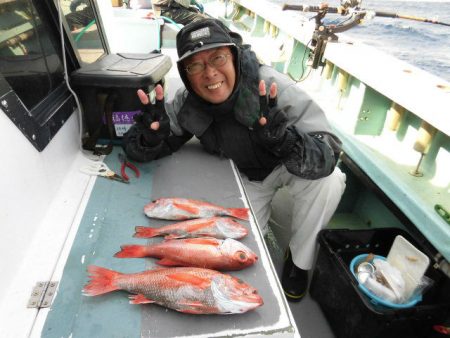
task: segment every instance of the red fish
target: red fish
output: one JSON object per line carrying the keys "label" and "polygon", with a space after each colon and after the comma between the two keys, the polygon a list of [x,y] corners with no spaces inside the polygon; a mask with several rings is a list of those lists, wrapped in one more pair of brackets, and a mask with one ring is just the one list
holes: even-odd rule
{"label": "red fish", "polygon": [[195,314],[226,314],[243,313],[263,305],[263,300],[256,289],[235,277],[212,270],[188,267],[172,268],[164,268],[129,274],[124,274],[97,266],[88,266],[90,280],[83,290],[83,294],[87,296],[96,296],[118,290],[124,290],[134,294],[131,298],[130,304],[138,304],[155,303],[180,312]]}
{"label": "red fish", "polygon": [[222,240],[214,238],[192,238],[188,239],[181,239],[167,240],[160,243],[148,245],[126,245],[121,247],[121,251],[115,254],[115,257],[122,258],[152,257],[159,258],[158,264],[166,266],[189,266],[220,270],[241,270],[255,263],[258,258],[256,254],[245,245],[233,239],[228,239]]}
{"label": "red fish", "polygon": [[164,239],[199,237],[212,237],[222,239],[228,238],[239,239],[244,237],[249,233],[246,227],[233,219],[225,217],[209,217],[211,218],[194,219],[163,226],[159,228],[145,227],[140,226],[136,227],[136,232],[133,237],[143,238],[147,238],[166,235]]}
{"label": "red fish", "polygon": [[248,221],[248,208],[226,208],[203,201],[180,198],[160,198],[148,204],[144,207],[144,211],[147,216],[153,218],[169,220],[183,220],[197,218],[201,218],[217,216],[230,216]]}

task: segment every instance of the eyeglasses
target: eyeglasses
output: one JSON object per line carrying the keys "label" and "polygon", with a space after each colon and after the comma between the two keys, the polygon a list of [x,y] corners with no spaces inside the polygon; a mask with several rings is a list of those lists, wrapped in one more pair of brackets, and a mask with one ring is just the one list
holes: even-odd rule
{"label": "eyeglasses", "polygon": [[[211,67],[216,68],[223,66],[227,63],[228,57],[232,55],[229,54],[217,54],[209,59],[206,63],[211,66]],[[195,62],[186,66],[185,71],[190,75],[195,75],[200,73],[203,72],[206,67],[206,64],[201,62]]]}

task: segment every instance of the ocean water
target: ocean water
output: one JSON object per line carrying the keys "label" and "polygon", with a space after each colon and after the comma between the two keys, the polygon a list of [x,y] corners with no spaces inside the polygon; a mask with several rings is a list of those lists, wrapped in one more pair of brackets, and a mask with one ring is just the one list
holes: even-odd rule
{"label": "ocean water", "polygon": [[[358,40],[382,50],[417,67],[425,70],[450,82],[450,26],[446,26],[435,24],[396,18],[386,18],[376,17],[371,20],[367,20],[362,24],[340,34]],[[450,1],[389,1],[363,0],[360,6],[361,8],[388,12],[441,21],[450,24]],[[281,6],[283,3],[292,4],[318,5],[321,1],[303,0],[268,0]],[[325,23],[337,24],[348,18],[336,14],[327,14]],[[315,13],[304,13],[289,11],[293,16],[313,17]],[[330,7],[339,7],[339,1],[328,2]]]}

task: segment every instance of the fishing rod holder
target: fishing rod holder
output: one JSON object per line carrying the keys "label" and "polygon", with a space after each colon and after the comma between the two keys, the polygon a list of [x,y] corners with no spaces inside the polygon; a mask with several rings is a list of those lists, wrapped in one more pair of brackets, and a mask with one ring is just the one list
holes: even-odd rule
{"label": "fishing rod holder", "polygon": [[[324,65],[323,57],[327,43],[330,42],[334,42],[338,41],[338,37],[336,34],[346,31],[359,24],[360,24],[366,15],[366,11],[355,11],[351,14],[351,18],[343,23],[335,25],[331,24],[327,25],[323,24],[323,19],[328,12],[326,8],[315,16],[316,23],[312,38],[311,45],[312,49],[310,57],[312,61],[311,68],[316,69],[320,66]],[[341,12],[344,13],[348,13],[348,9],[343,8]]]}
{"label": "fishing rod holder", "polygon": [[[323,56],[328,41],[338,41],[336,33],[340,33],[350,29],[361,23],[363,19],[372,19],[375,17],[382,17],[397,18],[425,22],[447,26],[450,26],[450,23],[407,15],[403,15],[395,13],[362,9],[359,7],[362,0],[341,0],[341,5],[338,7],[329,7],[327,3],[323,3],[318,6],[302,5],[294,5],[284,4],[281,10],[292,10],[304,12],[314,12],[318,14],[314,16],[316,22],[311,41],[311,51],[309,57],[312,62],[311,68],[315,69],[324,65]],[[343,16],[350,15],[348,19],[337,25],[327,25],[322,22],[327,14],[339,14]]]}
{"label": "fishing rod holder", "polygon": [[[312,62],[311,66],[313,69],[317,69],[319,65],[323,65],[323,55],[328,41],[337,41],[338,39],[337,35],[332,31],[331,27],[323,24],[323,19],[326,15],[328,11],[328,7],[326,6],[318,11],[316,15],[314,16],[315,20],[315,29],[314,29],[311,41],[311,47],[312,47],[309,58]],[[321,6],[318,7],[321,8]]]}
{"label": "fishing rod holder", "polygon": [[[344,1],[343,5],[339,7],[330,7],[326,4],[322,4],[318,6],[294,5],[285,4],[281,10],[294,10],[306,12],[313,12],[318,13],[313,17],[315,20],[315,28],[312,35],[311,44],[311,51],[309,57],[312,63],[311,64],[312,69],[316,69],[320,66],[324,65],[323,57],[327,43],[337,41],[338,39],[337,33],[343,32],[361,23],[367,13],[366,11],[357,9],[353,10],[351,6],[357,6],[360,2],[355,0]],[[351,14],[350,18],[339,24],[324,24],[323,20],[328,13],[346,15]]]}

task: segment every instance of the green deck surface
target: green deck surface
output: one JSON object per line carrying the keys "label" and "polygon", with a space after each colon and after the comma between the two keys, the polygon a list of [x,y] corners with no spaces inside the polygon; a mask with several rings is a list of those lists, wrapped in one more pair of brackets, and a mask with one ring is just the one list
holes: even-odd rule
{"label": "green deck surface", "polygon": [[[97,179],[82,219],[61,279],[57,295],[48,316],[41,337],[119,337],[140,336],[141,316],[141,310],[139,306],[131,306],[125,292],[120,291],[111,293],[106,296],[91,297],[81,296],[81,290],[88,280],[87,271],[87,266],[93,264],[126,273],[141,271],[145,269],[145,260],[131,260],[114,258],[113,255],[120,250],[120,245],[131,241],[135,225],[148,223],[142,207],[149,202],[152,189],[152,164],[139,165],[141,178],[136,179],[131,172],[127,172],[130,177],[130,185],[101,178]],[[113,170],[120,172],[117,156],[118,148],[106,158],[105,162]]]}
{"label": "green deck surface", "polygon": [[[150,164],[137,164],[142,176],[137,180],[130,171],[131,183],[125,184],[101,178],[97,179],[66,263],[58,292],[48,316],[41,337],[185,337],[200,336],[204,337],[254,334],[291,336],[295,330],[287,312],[287,304],[276,281],[274,269],[269,263],[267,253],[262,245],[262,237],[249,222],[239,221],[253,230],[241,241],[260,257],[256,264],[241,271],[233,271],[229,273],[256,287],[264,300],[264,305],[253,311],[236,315],[190,315],[170,310],[154,304],[138,305],[129,304],[128,292],[118,291],[95,297],[82,296],[81,291],[88,280],[87,266],[93,264],[126,273],[139,272],[155,266],[155,259],[121,259],[113,257],[123,244],[142,244],[161,241],[161,238],[143,239],[133,238],[135,225],[158,226],[174,222],[149,219],[143,213],[143,206],[158,197],[181,197],[199,199],[227,207],[245,207],[244,201],[230,161],[207,154],[198,143],[188,143],[181,151]],[[105,161],[112,170],[120,171],[116,149]]]}
{"label": "green deck surface", "polygon": [[447,187],[434,187],[426,181],[408,174],[407,168],[403,168],[395,163],[384,159],[383,155],[375,151],[369,147],[359,142],[349,135],[336,127],[336,132],[343,142],[343,148],[346,154],[355,161],[358,165],[380,188],[399,208],[438,251],[448,260],[450,259],[450,227],[437,213],[434,209],[434,204],[439,203],[446,205],[449,197]]}

